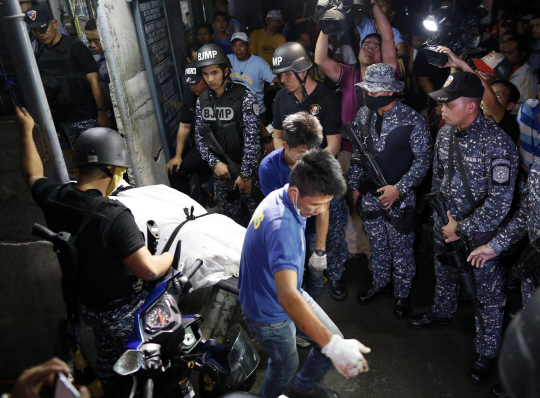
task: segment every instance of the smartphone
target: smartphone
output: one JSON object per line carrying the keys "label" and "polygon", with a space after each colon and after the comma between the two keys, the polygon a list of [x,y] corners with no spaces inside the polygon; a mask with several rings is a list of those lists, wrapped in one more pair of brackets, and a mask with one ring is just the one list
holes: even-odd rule
{"label": "smartphone", "polygon": [[54,393],[54,398],[81,398],[81,395],[65,375],[61,373],[59,373],[56,378]]}

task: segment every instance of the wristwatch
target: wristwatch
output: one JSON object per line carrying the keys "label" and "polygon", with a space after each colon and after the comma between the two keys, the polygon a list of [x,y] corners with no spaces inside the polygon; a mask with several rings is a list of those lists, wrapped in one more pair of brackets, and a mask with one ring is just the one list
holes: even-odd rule
{"label": "wristwatch", "polygon": [[105,107],[100,107],[102,108],[97,108],[97,111],[107,111],[107,108]]}
{"label": "wristwatch", "polygon": [[402,54],[398,54],[397,57],[397,59],[402,59],[406,56]]}
{"label": "wristwatch", "polygon": [[466,236],[463,230],[462,229],[460,224],[458,223],[455,230],[455,235],[460,238],[460,239],[465,237]]}
{"label": "wristwatch", "polygon": [[273,138],[270,134],[269,136],[266,136],[262,138],[262,142],[265,144],[272,142]]}
{"label": "wristwatch", "polygon": [[243,175],[241,174],[240,176],[242,180],[247,181],[251,179],[251,177],[247,175]]}
{"label": "wristwatch", "polygon": [[326,251],[321,249],[316,249],[315,252],[319,257],[326,255]]}

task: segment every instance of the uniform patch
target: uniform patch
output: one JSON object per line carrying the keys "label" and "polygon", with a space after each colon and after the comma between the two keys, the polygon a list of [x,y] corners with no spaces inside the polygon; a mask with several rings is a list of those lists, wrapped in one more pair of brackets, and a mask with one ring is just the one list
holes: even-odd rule
{"label": "uniform patch", "polygon": [[446,86],[450,85],[454,78],[452,75],[449,75],[443,87],[448,87]]}
{"label": "uniform patch", "polygon": [[492,159],[491,163],[492,177],[492,181],[494,185],[504,186],[508,186],[510,181],[510,177],[511,163],[509,159],[505,158]]}
{"label": "uniform patch", "polygon": [[258,116],[259,116],[259,110],[260,112],[259,106],[257,102],[254,102],[252,106],[252,109],[255,115]]}
{"label": "uniform patch", "polygon": [[[231,121],[234,117],[234,112],[232,108],[228,107],[217,107],[216,110],[217,110],[218,118],[223,121]],[[213,108],[209,107],[206,107],[202,109],[202,117],[204,120],[208,120],[212,121],[216,120],[214,113]]]}
{"label": "uniform patch", "polygon": [[314,116],[318,115],[320,113],[321,107],[321,106],[317,104],[313,104],[310,109],[310,114]]}
{"label": "uniform patch", "polygon": [[29,10],[27,14],[29,18],[33,21],[35,21],[35,20],[37,16],[37,12],[34,10]]}

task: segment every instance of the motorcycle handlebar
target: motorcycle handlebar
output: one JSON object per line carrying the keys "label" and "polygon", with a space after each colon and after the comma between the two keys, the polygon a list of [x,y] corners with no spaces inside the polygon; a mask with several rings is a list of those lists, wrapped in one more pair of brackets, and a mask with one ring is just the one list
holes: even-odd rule
{"label": "motorcycle handlebar", "polygon": [[37,223],[36,222],[33,226],[32,231],[32,235],[40,237],[52,243],[56,235],[54,232],[43,226]]}
{"label": "motorcycle handlebar", "polygon": [[202,266],[203,262],[201,259],[197,259],[194,264],[186,275],[187,279],[190,280],[200,268]]}

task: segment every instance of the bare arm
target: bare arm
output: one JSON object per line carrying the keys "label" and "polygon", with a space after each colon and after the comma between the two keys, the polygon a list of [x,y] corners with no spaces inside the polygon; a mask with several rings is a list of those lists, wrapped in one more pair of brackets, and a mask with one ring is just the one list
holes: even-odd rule
{"label": "bare arm", "polygon": [[168,163],[166,167],[167,173],[171,174],[176,167],[177,172],[179,170],[182,162],[182,154],[183,152],[191,130],[191,124],[180,123],[177,135],[177,141],[176,152],[175,157],[171,159]]}
{"label": "bare arm", "polygon": [[393,31],[389,21],[375,0],[371,0],[371,3],[374,4],[372,9],[374,18],[377,24],[382,40],[381,46],[382,58],[383,62],[389,65],[395,70],[398,66],[396,48]]}
{"label": "bare arm", "polygon": [[316,234],[317,238],[316,247],[317,250],[322,250],[326,251],[326,243],[328,231],[329,219],[329,213],[328,209],[330,204],[328,204],[327,210],[317,215],[315,223],[316,229]]}
{"label": "bare arm", "polygon": [[334,334],[322,323],[313,310],[297,289],[297,273],[292,270],[282,270],[275,273],[274,277],[276,285],[278,302],[298,328],[301,330],[321,347],[325,347]]}
{"label": "bare arm", "polygon": [[172,265],[173,257],[172,253],[166,252],[160,255],[152,255],[146,247],[143,247],[122,261],[126,266],[132,270],[137,277],[145,281],[156,280],[165,274]]}
{"label": "bare arm", "polygon": [[36,180],[44,177],[44,170],[42,162],[33,140],[33,131],[35,123],[32,117],[25,108],[20,109],[15,106],[16,116],[15,120],[17,127],[21,134],[22,141],[21,146],[21,154],[20,154],[22,174],[25,181],[29,188],[31,188]]}
{"label": "bare arm", "polygon": [[327,142],[327,146],[325,149],[329,150],[335,156],[336,156],[341,147],[342,138],[340,134],[333,134],[335,135],[330,135],[326,136]]}
{"label": "bare arm", "polygon": [[273,139],[274,143],[274,150],[281,149],[279,148],[283,147],[283,129],[277,130],[279,129],[274,129]]}
{"label": "bare arm", "polygon": [[417,79],[419,85],[426,94],[430,94],[430,93],[435,91],[435,89],[432,83],[428,77],[422,77]]}
{"label": "bare arm", "polygon": [[452,67],[452,73],[454,73],[454,68],[458,68],[466,72],[473,73],[477,75],[480,79],[484,88],[484,93],[482,99],[484,103],[488,108],[497,123],[504,117],[505,109],[502,104],[498,100],[496,94],[490,85],[465,61],[459,57],[449,49],[447,47],[439,46],[436,51],[448,54],[448,62],[446,66]]}
{"label": "bare arm", "polygon": [[340,79],[342,69],[340,65],[333,59],[328,57],[328,36],[321,31],[318,39],[316,45],[314,56],[315,62],[323,71],[330,79],[336,82]]}
{"label": "bare arm", "polygon": [[[91,87],[92,93],[98,109],[102,109],[105,108],[105,103],[104,98],[103,89],[99,80],[97,71],[86,75]],[[97,122],[99,126],[104,127],[111,127],[111,122],[107,115],[107,110],[103,110],[98,112],[98,117]]]}

